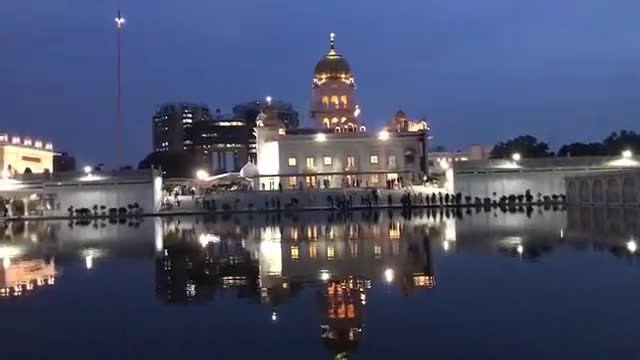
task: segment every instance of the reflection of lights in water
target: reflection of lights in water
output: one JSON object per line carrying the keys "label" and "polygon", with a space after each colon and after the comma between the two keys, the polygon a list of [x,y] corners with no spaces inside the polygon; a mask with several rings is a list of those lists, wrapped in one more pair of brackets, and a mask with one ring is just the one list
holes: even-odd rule
{"label": "reflection of lights in water", "polygon": [[626,245],[627,248],[630,253],[635,253],[637,250],[637,244],[634,240],[630,240]]}
{"label": "reflection of lights in water", "polygon": [[389,268],[384,271],[384,276],[387,283],[391,283],[393,281],[394,277],[394,270]]}
{"label": "reflection of lights in water", "polygon": [[199,241],[202,247],[206,246],[210,243],[216,243],[220,242],[220,237],[217,236],[213,234],[206,234],[204,233],[199,236]]}
{"label": "reflection of lights in water", "polygon": [[106,254],[105,250],[104,250],[92,248],[90,249],[86,249],[82,251],[82,256],[86,257],[85,258],[85,265],[87,269],[92,269],[94,264],[94,262],[96,259],[104,257]]}
{"label": "reflection of lights in water", "polygon": [[564,232],[562,228],[560,230],[560,238],[564,238]]}
{"label": "reflection of lights in water", "polygon": [[277,322],[278,318],[278,316],[276,312],[272,312],[271,318],[272,322]]}
{"label": "reflection of lights in water", "polygon": [[328,270],[320,270],[320,280],[324,281],[328,281],[330,278],[330,274]]}
{"label": "reflection of lights in water", "polygon": [[445,251],[448,251],[450,247],[450,245],[448,241],[446,239],[443,243],[443,247]]}
{"label": "reflection of lights in water", "polygon": [[85,262],[87,270],[88,269],[92,269],[93,265],[93,255],[88,255],[85,258]]}
{"label": "reflection of lights in water", "polygon": [[0,246],[0,257],[5,258],[9,258],[19,256],[22,254],[23,250],[19,247],[17,246],[8,245],[4,246]]}
{"label": "reflection of lights in water", "polygon": [[524,249],[522,245],[520,243],[517,247],[517,250],[518,254],[522,255],[524,251]]}
{"label": "reflection of lights in water", "polygon": [[4,257],[2,260],[3,267],[4,269],[8,269],[10,267],[11,263],[11,261],[9,257]]}

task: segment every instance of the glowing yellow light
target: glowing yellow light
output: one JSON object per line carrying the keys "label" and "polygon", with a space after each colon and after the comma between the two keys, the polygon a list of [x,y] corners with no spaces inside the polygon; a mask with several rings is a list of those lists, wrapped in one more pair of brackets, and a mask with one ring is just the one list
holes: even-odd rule
{"label": "glowing yellow light", "polygon": [[384,141],[388,140],[390,137],[389,131],[383,130],[379,132],[378,139]]}
{"label": "glowing yellow light", "polygon": [[209,176],[208,172],[204,170],[201,169],[196,172],[196,176],[198,180],[206,180]]}

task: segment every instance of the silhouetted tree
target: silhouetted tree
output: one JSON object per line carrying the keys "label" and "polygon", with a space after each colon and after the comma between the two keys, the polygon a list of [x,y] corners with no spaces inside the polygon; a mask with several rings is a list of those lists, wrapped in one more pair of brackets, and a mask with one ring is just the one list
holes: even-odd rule
{"label": "silhouetted tree", "polygon": [[601,143],[571,143],[573,144],[564,145],[560,148],[557,154],[558,157],[569,157],[592,156],[601,156],[606,155],[607,151],[605,145]]}
{"label": "silhouetted tree", "polygon": [[546,143],[538,141],[535,137],[528,135],[520,136],[513,139],[498,143],[494,147],[491,152],[491,158],[500,159],[510,159],[514,153],[519,153],[524,158],[537,158],[553,156],[553,153],[549,151],[549,147]]}

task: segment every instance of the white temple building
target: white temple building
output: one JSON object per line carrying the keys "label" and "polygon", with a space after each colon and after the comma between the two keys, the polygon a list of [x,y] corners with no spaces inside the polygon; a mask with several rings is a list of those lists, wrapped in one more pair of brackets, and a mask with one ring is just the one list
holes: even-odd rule
{"label": "white temple building", "polygon": [[257,121],[256,136],[258,176],[254,177],[256,186],[261,190],[313,188],[360,187],[386,187],[389,181],[400,181],[406,184],[421,182],[428,171],[428,127],[425,120],[410,121],[402,110],[397,113],[391,124],[380,131],[370,132],[361,119],[361,111],[355,96],[356,82],[350,66],[346,59],[336,51],[334,34],[331,34],[330,51],[316,64],[312,83],[311,118],[317,127],[305,129],[288,129],[267,110],[259,115]]}

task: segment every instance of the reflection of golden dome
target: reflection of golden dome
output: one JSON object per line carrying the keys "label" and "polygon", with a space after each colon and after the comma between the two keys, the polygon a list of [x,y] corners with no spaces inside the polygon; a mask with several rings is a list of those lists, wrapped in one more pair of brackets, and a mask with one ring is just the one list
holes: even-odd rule
{"label": "reflection of golden dome", "polygon": [[335,35],[331,34],[330,50],[317,64],[314,70],[314,75],[316,78],[327,79],[342,79],[349,80],[352,76],[351,68],[347,60],[341,55],[336,52],[335,47]]}

